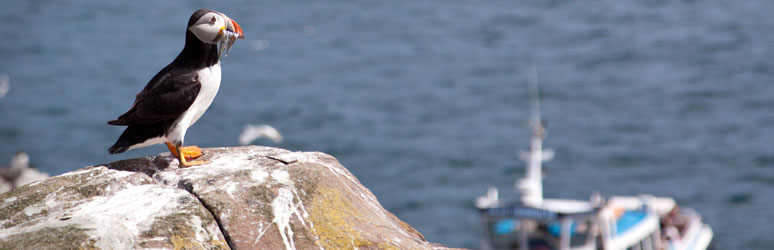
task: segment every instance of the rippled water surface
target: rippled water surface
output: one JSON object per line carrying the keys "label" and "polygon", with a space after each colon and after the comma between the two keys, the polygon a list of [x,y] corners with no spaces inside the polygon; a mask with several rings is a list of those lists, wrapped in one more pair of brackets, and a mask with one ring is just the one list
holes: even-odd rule
{"label": "rippled water surface", "polygon": [[471,201],[492,185],[507,190],[523,171],[523,164],[515,160],[515,152],[526,148],[529,140],[527,84],[529,69],[538,66],[541,77],[543,116],[550,122],[546,145],[557,151],[557,157],[547,165],[546,196],[586,199],[593,190],[609,196],[645,193],[674,197],[681,205],[696,208],[716,231],[715,249],[768,249],[774,247],[774,198],[774,22],[772,1],[605,1],[428,1],[284,1],[229,3],[132,2],[86,1],[71,4],[45,1],[6,2],[0,10],[0,73],[9,75],[11,89],[0,101],[0,163],[8,160],[16,150],[26,150],[38,168],[56,175],[88,165],[165,152],[161,145],[109,156],[106,151],[123,129],[105,124],[125,111],[148,80],[175,57],[183,45],[185,24],[195,8],[214,8],[227,14],[241,24],[248,39],[238,42],[223,63],[223,83],[212,107],[189,132],[185,142],[207,147],[236,145],[238,135],[246,124],[271,124],[286,136],[282,145],[263,140],[254,143],[306,151],[321,151],[334,155],[377,195],[383,206],[422,232],[429,240],[456,247],[478,248],[481,227]]}

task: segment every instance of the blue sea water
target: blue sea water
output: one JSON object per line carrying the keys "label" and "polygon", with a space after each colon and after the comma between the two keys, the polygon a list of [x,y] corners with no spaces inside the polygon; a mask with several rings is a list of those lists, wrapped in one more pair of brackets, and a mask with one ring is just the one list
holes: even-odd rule
{"label": "blue sea water", "polygon": [[223,83],[211,109],[187,133],[186,143],[205,147],[234,146],[245,124],[271,124],[286,136],[282,145],[263,140],[254,143],[302,151],[321,151],[335,156],[375,193],[384,207],[419,230],[428,240],[455,247],[478,248],[482,230],[472,200],[492,185],[506,191],[524,171],[515,154],[529,145],[527,84],[531,67],[540,71],[543,116],[550,122],[545,146],[555,149],[557,157],[546,165],[545,196],[585,199],[595,190],[605,195],[651,194],[674,197],[681,205],[695,208],[715,230],[715,249],[771,249],[774,245],[774,128],[774,2],[763,0],[739,1],[614,1],[243,1],[239,2],[45,1],[3,1],[0,13],[0,73],[10,77],[10,91],[0,99],[0,164],[19,150],[27,151],[39,169],[56,174],[95,164],[165,152],[164,146],[154,146],[109,156],[106,150],[123,130],[105,123],[126,111],[147,81],[181,51],[188,16],[197,8],[212,8],[227,14],[241,24],[247,39],[238,41],[223,63]]}

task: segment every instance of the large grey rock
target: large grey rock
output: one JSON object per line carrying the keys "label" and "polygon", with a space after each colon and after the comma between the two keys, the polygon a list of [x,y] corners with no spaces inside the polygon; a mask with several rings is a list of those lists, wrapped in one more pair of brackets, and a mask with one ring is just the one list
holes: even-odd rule
{"label": "large grey rock", "polygon": [[198,201],[195,196],[183,190],[158,184],[145,174],[125,171],[111,170],[103,166],[86,168],[17,188],[0,196],[0,249],[70,249],[87,248],[118,249],[153,248],[175,248],[189,245],[193,242],[204,248],[227,248],[225,239],[211,215]]}
{"label": "large grey rock", "polygon": [[181,169],[173,158],[167,154],[115,162],[101,166],[89,167],[17,188],[0,196],[0,248],[55,249],[89,248],[116,249],[156,248],[177,249],[390,249],[447,249],[440,245],[427,242],[418,232],[383,208],[372,193],[332,156],[316,152],[293,152],[275,148],[250,146],[231,148],[207,148],[202,159],[212,161],[205,165]]}

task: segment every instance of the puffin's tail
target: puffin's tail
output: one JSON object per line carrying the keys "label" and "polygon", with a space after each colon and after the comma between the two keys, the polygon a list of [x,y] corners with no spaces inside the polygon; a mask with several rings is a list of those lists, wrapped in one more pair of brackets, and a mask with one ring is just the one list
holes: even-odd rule
{"label": "puffin's tail", "polygon": [[117,120],[112,120],[107,122],[107,124],[111,125],[124,126],[128,125],[128,123],[126,123],[126,121],[119,119],[115,119]]}
{"label": "puffin's tail", "polygon": [[163,123],[161,124],[137,125],[131,125],[127,127],[115,143],[115,144],[108,149],[109,154],[115,154],[122,153],[126,151],[132,147],[143,143],[151,139],[159,138],[164,136],[166,127]]}
{"label": "puffin's tail", "polygon": [[119,142],[115,142],[117,143],[115,144],[108,149],[108,152],[111,154],[117,154],[122,153],[128,150],[130,146],[122,145],[119,144]]}

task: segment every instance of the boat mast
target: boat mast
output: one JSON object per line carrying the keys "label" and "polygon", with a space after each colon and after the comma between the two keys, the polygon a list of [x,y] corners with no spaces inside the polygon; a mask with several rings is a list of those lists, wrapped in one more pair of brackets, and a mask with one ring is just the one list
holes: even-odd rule
{"label": "boat mast", "polygon": [[529,153],[523,152],[521,159],[526,162],[527,166],[525,170],[525,177],[517,180],[516,187],[521,195],[521,202],[526,205],[533,206],[541,206],[543,199],[542,176],[542,162],[550,160],[553,156],[553,152],[549,150],[543,151],[542,146],[542,141],[545,136],[545,129],[542,122],[540,109],[538,72],[535,66],[529,83],[530,97],[530,103],[531,115],[529,123],[533,133],[531,139],[531,145]]}

